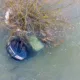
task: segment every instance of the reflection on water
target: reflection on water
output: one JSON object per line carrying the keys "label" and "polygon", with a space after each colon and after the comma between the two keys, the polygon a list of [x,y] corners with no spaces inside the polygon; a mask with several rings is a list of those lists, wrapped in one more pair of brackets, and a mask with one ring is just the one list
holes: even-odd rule
{"label": "reflection on water", "polygon": [[[38,55],[32,58],[27,61],[27,60],[21,62],[17,61],[14,60],[10,58],[10,57],[7,53],[5,47],[8,36],[7,36],[9,32],[7,32],[9,31],[3,28],[1,28],[2,26],[1,24],[0,27],[1,25],[0,30],[0,80],[80,80],[80,74],[79,76],[80,72],[80,30],[79,30],[80,28],[78,22],[79,22],[79,18],[77,19],[76,19],[70,22],[76,22],[74,23],[75,28],[73,33],[71,35],[67,34],[66,33],[67,37],[66,35],[66,41],[61,45],[56,48],[53,47],[53,48],[44,49],[43,52],[38,53]],[[66,11],[68,14],[68,10],[69,10],[70,15],[68,16],[72,16],[73,18],[75,14],[76,17],[77,15],[76,10],[77,6],[75,6],[76,4],[74,6],[76,7],[71,7],[67,9],[67,11],[64,10],[63,13],[63,15]],[[73,14],[74,11],[76,13],[74,14]],[[77,21],[77,26],[76,24]],[[67,13],[67,17],[68,15]],[[74,15],[73,16],[72,15],[72,14]]]}

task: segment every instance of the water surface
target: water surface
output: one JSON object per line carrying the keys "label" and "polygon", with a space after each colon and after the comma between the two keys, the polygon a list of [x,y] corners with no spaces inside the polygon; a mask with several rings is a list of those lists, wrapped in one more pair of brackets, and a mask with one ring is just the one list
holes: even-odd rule
{"label": "water surface", "polygon": [[[64,9],[63,10],[62,14],[68,19],[69,19],[69,22],[74,25],[74,31],[70,34],[66,34],[66,38],[65,42],[56,48],[53,47],[53,48],[44,49],[44,50],[34,57],[30,59],[27,62],[27,60],[19,62],[20,61],[16,61],[11,58],[10,57],[7,53],[5,47],[7,40],[9,32],[4,27],[3,29],[3,25],[0,25],[0,80],[80,80],[80,22],[79,24],[80,18],[78,17],[80,13],[79,3],[74,3],[74,4]],[[64,3],[61,5],[59,6],[64,6],[65,3],[65,5],[67,4],[72,2],[70,1],[74,2],[71,0],[64,0]],[[3,0],[0,0],[0,7],[1,5],[1,1]],[[0,13],[1,16],[3,14],[1,13]],[[2,12],[1,10],[0,12]]]}

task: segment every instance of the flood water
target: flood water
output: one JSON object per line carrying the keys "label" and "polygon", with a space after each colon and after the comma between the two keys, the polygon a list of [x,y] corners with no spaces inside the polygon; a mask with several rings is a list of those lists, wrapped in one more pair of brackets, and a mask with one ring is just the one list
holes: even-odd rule
{"label": "flood water", "polygon": [[[71,5],[72,6],[68,6],[64,9],[63,10],[62,14],[68,19],[71,24],[73,24],[74,27],[74,31],[70,34],[66,34],[66,39],[64,43],[59,46],[55,48],[54,47],[52,48],[44,49],[43,51],[39,53],[34,57],[29,59],[30,60],[21,61],[21,62],[13,60],[7,53],[5,47],[7,41],[8,35],[9,34],[8,30],[3,27],[6,25],[0,25],[0,80],[80,80],[80,21],[79,23],[80,19],[79,17],[80,11],[80,3],[78,2],[77,1],[80,1],[78,0]],[[64,2],[58,6],[64,6],[74,1],[72,0],[63,0]],[[0,6],[1,8],[2,1],[3,0],[0,0]],[[1,17],[2,13],[0,10],[0,15]]]}

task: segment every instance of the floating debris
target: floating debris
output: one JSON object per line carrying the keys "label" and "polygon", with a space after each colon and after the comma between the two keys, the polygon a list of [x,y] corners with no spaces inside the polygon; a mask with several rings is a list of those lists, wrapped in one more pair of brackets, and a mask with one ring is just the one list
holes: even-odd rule
{"label": "floating debris", "polygon": [[[18,1],[14,0],[6,0],[5,5],[6,3],[5,7],[6,5],[7,11],[5,16],[6,20],[5,18],[5,23],[7,23],[11,28],[12,26],[11,30],[12,34],[15,30],[16,32],[16,29],[20,29],[21,31],[19,32],[23,33],[23,31],[26,31],[27,33],[31,33],[29,32],[34,33],[32,34],[36,36],[36,38],[37,38],[44,43],[53,44],[54,46],[61,45],[59,44],[64,42],[65,33],[64,32],[66,31],[64,31],[67,26],[70,26],[70,24],[66,22],[64,18],[60,15],[59,14],[60,10],[61,12],[61,8],[59,9],[52,10],[48,10],[44,9],[44,5],[42,1],[38,0],[16,0]],[[26,33],[22,36],[27,35]],[[33,46],[32,42],[31,43]],[[48,1],[50,0],[46,0]],[[45,0],[44,1],[45,3]]]}
{"label": "floating debris", "polygon": [[31,36],[29,40],[29,42],[32,47],[35,51],[41,51],[39,50],[43,49],[44,46],[43,45],[37,38],[36,36]]}

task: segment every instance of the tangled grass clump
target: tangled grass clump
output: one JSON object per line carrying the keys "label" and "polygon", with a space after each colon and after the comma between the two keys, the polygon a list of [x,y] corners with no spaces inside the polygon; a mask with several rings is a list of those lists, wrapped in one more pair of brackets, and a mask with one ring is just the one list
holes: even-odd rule
{"label": "tangled grass clump", "polygon": [[[54,11],[50,10],[46,10],[42,7],[44,7],[44,4],[39,1],[41,0],[6,0],[5,5],[6,3],[6,7],[7,9],[9,8],[12,12],[10,15],[9,21],[9,25],[14,27],[13,28],[12,30],[11,28],[12,31],[18,28],[22,30],[24,30],[28,32],[30,32],[30,30],[33,34],[37,35],[40,40],[48,42],[49,41],[54,43],[56,39],[56,37],[54,36],[60,37],[56,35],[60,34],[61,33],[56,33],[60,30],[62,31],[64,27],[68,26],[68,23],[65,22],[65,19],[58,19],[59,15],[58,16],[60,9],[52,10]],[[39,36],[41,35],[44,37]]]}

